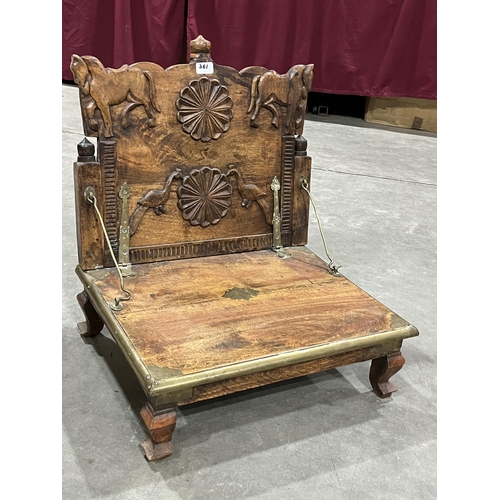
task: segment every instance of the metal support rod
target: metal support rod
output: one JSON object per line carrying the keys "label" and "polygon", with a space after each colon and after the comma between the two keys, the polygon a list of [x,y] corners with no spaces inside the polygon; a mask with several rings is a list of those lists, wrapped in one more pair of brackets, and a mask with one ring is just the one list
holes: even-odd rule
{"label": "metal support rod", "polygon": [[320,233],[323,243],[326,254],[329,260],[328,266],[332,274],[336,276],[340,276],[338,269],[342,266],[335,266],[332,258],[329,253],[321,222],[318,213],[315,203],[308,188],[309,187],[306,179],[301,177],[299,184],[301,188],[305,190],[308,195],[313,207],[318,223]]}
{"label": "metal support rod", "polygon": [[124,297],[115,297],[113,301],[109,305],[111,309],[115,311],[119,311],[123,309],[123,304],[120,302],[127,301],[131,298],[131,293],[127,290],[124,287],[123,277],[118,264],[115,257],[105,226],[104,222],[101,215],[96,203],[95,190],[91,185],[85,189],[84,194],[84,198],[87,203],[92,204],[98,216],[106,241],[119,276],[121,290],[127,295]]}

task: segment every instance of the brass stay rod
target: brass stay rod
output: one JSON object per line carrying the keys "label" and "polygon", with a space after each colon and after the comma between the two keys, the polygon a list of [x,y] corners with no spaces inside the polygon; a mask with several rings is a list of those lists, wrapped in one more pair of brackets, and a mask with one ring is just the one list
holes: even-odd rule
{"label": "brass stay rod", "polygon": [[121,290],[127,295],[124,297],[115,297],[113,301],[109,304],[111,309],[115,311],[119,311],[123,309],[121,302],[128,301],[131,297],[131,293],[125,289],[124,284],[122,273],[117,262],[106,230],[105,225],[99,210],[96,202],[95,191],[93,187],[90,186],[85,189],[84,194],[84,198],[87,203],[92,204],[98,216],[110,253],[119,276]]}

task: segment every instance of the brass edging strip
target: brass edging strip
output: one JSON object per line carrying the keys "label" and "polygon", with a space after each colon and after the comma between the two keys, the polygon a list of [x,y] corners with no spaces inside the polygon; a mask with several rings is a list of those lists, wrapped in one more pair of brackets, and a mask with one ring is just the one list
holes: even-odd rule
{"label": "brass edging strip", "polygon": [[143,362],[139,354],[136,350],[117,319],[90,276],[78,265],[75,270],[76,274],[84,285],[86,292],[90,298],[93,305],[101,317],[113,337],[125,355],[129,363],[136,374],[144,391],[149,395],[153,382],[153,378]]}
{"label": "brass edging strip", "polygon": [[152,376],[128,337],[99,291],[92,278],[78,265],[75,271],[82,282],[94,306],[108,328],[111,334],[126,355],[128,361],[138,378],[143,390],[151,397],[194,388],[196,386],[255,373],[263,369],[269,370],[312,360],[365,348],[381,344],[387,344],[416,336],[420,333],[414,326],[410,325],[387,332],[383,332],[358,338],[320,345],[299,350],[273,355],[258,359],[234,364],[190,374],[176,376],[156,381]]}
{"label": "brass edging strip", "polygon": [[290,352],[283,353],[262,358],[186,375],[178,376],[154,382],[150,392],[151,397],[175,391],[190,389],[200,385],[251,374],[261,371],[262,369],[269,370],[312,360],[365,348],[384,343],[385,344],[416,336],[420,333],[413,325],[409,325],[389,332],[383,332],[359,338],[321,345]]}

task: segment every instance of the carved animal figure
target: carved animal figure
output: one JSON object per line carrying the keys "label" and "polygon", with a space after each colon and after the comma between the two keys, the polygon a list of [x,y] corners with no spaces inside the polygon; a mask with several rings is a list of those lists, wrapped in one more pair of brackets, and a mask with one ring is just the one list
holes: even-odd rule
{"label": "carved animal figure", "polygon": [[[243,200],[241,206],[248,209],[252,201],[256,202],[264,215],[266,222],[270,225],[272,225],[272,208],[266,198],[267,197],[267,193],[254,184],[245,183],[239,171],[234,168],[230,168],[227,174],[228,176],[232,175],[236,176],[237,188],[239,194]],[[229,167],[234,167],[233,165],[229,165]]]}
{"label": "carved animal figure", "polygon": [[140,222],[148,209],[152,208],[156,215],[161,215],[166,213],[164,206],[170,197],[170,188],[173,180],[182,178],[181,177],[180,169],[177,169],[169,175],[162,190],[154,189],[149,191],[141,198],[137,202],[139,206],[135,210],[130,219],[130,233],[131,235],[135,233]]}
{"label": "carved animal figure", "polygon": [[241,204],[244,208],[249,208],[250,203],[266,196],[266,194],[264,191],[254,184],[245,184],[239,171],[234,168],[230,168],[227,175],[235,175],[237,183],[238,192],[243,200]]}
{"label": "carved animal figure", "polygon": [[[251,100],[247,113],[253,112],[251,119],[251,126],[258,127],[256,120],[262,106],[272,112],[273,117],[271,122],[275,127],[279,126],[280,113],[276,106],[287,107],[287,112],[285,123],[286,133],[293,134],[300,125],[304,118],[305,109],[305,105],[308,93],[311,89],[313,77],[313,63],[308,65],[294,65],[285,75],[280,75],[276,72],[271,70],[254,77],[251,88]],[[298,118],[294,118],[297,112]]]}
{"label": "carved animal figure", "polygon": [[95,109],[99,108],[103,120],[105,137],[113,137],[113,131],[110,108],[125,101],[129,103],[125,108],[122,114],[122,127],[126,129],[129,123],[127,115],[130,110],[138,106],[143,105],[147,114],[149,126],[156,126],[156,119],[153,109],[160,112],[155,96],[155,88],[150,72],[125,65],[117,70],[104,67],[96,57],[72,55],[70,68],[74,76],[75,83],[79,86],[85,96],[90,96],[92,100],[86,109],[87,119],[90,127],[94,128],[98,125],[94,117]]}

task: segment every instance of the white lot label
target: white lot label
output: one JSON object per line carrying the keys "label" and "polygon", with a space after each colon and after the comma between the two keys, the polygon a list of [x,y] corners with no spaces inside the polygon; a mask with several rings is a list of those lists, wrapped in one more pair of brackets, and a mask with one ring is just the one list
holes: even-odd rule
{"label": "white lot label", "polygon": [[213,62],[197,62],[196,65],[196,73],[199,74],[212,74],[214,70],[213,67]]}

